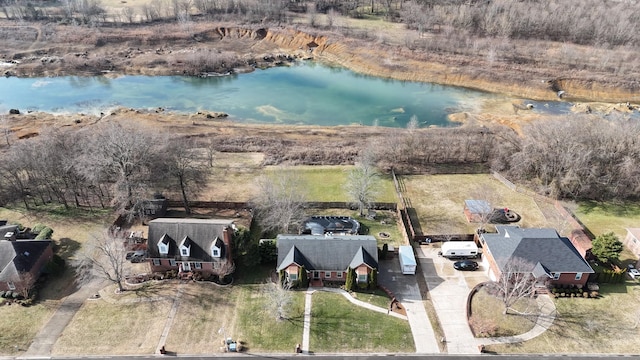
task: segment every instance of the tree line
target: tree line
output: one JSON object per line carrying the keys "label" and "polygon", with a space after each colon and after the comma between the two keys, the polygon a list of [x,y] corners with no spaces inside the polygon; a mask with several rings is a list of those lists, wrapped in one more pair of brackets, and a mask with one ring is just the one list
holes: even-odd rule
{"label": "tree line", "polygon": [[189,214],[188,200],[206,183],[208,171],[206,163],[212,164],[208,143],[197,143],[189,139],[171,138],[166,134],[149,131],[133,125],[124,126],[116,123],[109,123],[79,131],[45,130],[38,136],[10,143],[2,152],[2,161],[0,165],[0,204],[19,201],[29,208],[53,202],[65,207],[112,208],[123,214],[135,215],[143,211],[145,202],[157,191],[168,188],[178,192],[185,205],[185,209]]}
{"label": "tree line", "polygon": [[[0,150],[3,160],[0,164],[0,204],[20,201],[28,208],[53,202],[69,207],[112,207],[121,213],[134,214],[143,210],[145,202],[158,192],[168,191],[183,199],[185,211],[190,212],[189,202],[206,185],[216,152],[262,152],[266,155],[262,165],[335,164],[360,164],[351,175],[353,186],[345,192],[362,208],[372,197],[369,193],[372,173],[394,169],[399,173],[421,173],[439,171],[444,166],[450,172],[486,171],[490,168],[543,194],[557,198],[586,199],[636,199],[640,190],[640,125],[636,119],[612,116],[605,118],[594,115],[566,115],[553,120],[540,120],[522,128],[521,134],[503,126],[490,127],[469,125],[453,128],[370,128],[370,135],[355,138],[347,134],[327,142],[300,137],[296,140],[279,138],[266,134],[244,139],[226,136],[197,137],[191,138],[152,131],[135,126],[107,122],[78,130],[47,129],[34,137],[15,141],[8,135]],[[296,188],[283,178],[284,183],[264,183],[263,195],[270,195],[269,186]]]}

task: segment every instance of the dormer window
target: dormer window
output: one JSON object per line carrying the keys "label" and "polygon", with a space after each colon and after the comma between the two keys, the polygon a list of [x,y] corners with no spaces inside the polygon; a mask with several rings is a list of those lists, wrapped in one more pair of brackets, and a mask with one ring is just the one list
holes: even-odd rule
{"label": "dormer window", "polygon": [[181,242],[179,247],[180,251],[180,255],[183,257],[188,257],[190,256],[191,240],[187,235]]}
{"label": "dormer window", "polygon": [[217,238],[211,243],[210,253],[213,258],[221,258],[222,256],[222,249],[224,245],[222,241],[218,238]]}
{"label": "dormer window", "polygon": [[173,240],[166,234],[164,234],[160,239],[157,244],[159,254],[162,256],[167,256],[169,252],[169,243]]}

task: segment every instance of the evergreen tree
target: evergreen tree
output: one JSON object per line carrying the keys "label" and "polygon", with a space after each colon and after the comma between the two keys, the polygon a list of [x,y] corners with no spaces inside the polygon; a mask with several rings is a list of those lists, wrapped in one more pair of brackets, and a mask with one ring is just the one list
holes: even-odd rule
{"label": "evergreen tree", "polygon": [[602,262],[611,263],[618,260],[619,256],[623,249],[623,245],[617,236],[612,232],[607,233],[599,235],[593,240],[591,252],[595,256]]}
{"label": "evergreen tree", "polygon": [[349,267],[347,270],[345,285],[345,290],[349,291],[353,290],[355,281],[354,276],[355,278],[355,270]]}
{"label": "evergreen tree", "polygon": [[368,284],[369,290],[373,290],[376,289],[377,285],[377,273],[378,273],[377,269],[372,269],[371,273],[370,274]]}
{"label": "evergreen tree", "polygon": [[309,281],[306,269],[304,267],[300,267],[299,272],[299,286],[305,288],[309,286]]}

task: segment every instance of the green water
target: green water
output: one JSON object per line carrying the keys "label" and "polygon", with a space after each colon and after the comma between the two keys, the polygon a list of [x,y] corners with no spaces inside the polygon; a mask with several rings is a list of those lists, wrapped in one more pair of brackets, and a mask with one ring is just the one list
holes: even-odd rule
{"label": "green water", "polygon": [[205,78],[172,76],[125,76],[113,79],[102,77],[0,78],[0,113],[6,113],[11,107],[23,111],[34,110],[58,113],[73,112],[96,113],[118,106],[142,109],[163,108],[167,110],[188,113],[204,110],[227,112],[233,121],[260,123],[334,125],[360,124],[393,127],[405,127],[413,114],[417,117],[421,127],[432,125],[451,126],[446,117],[449,113],[470,110],[483,99],[490,98],[495,95],[462,88],[424,83],[396,81],[360,75],[345,69],[329,67],[310,62],[303,62],[290,67],[277,67],[245,74]]}

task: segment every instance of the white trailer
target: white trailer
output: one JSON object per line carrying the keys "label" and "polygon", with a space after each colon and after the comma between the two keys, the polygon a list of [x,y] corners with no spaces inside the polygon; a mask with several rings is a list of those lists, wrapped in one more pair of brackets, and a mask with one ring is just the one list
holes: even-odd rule
{"label": "white trailer", "polygon": [[448,258],[477,258],[480,253],[478,248],[474,241],[450,241],[442,243],[441,250],[438,255]]}
{"label": "white trailer", "polygon": [[399,258],[402,274],[409,274],[414,275],[416,270],[417,265],[412,246],[399,246]]}

